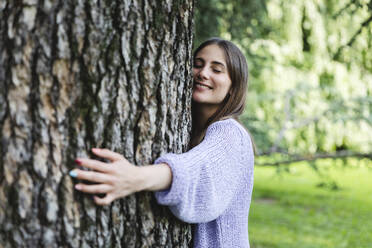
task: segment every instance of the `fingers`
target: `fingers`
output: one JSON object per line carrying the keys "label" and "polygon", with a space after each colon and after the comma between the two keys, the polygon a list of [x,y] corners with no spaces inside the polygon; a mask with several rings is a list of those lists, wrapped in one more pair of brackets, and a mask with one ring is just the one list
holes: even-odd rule
{"label": "fingers", "polygon": [[123,156],[118,153],[111,151],[107,149],[103,149],[93,148],[92,152],[99,157],[104,158],[110,160],[112,164],[103,162],[96,160],[91,159],[81,158],[76,159],[76,163],[82,166],[94,170],[92,171],[87,171],[76,169],[69,172],[71,177],[91,182],[98,183],[93,185],[84,184],[80,183],[75,185],[75,189],[86,193],[95,194],[106,194],[106,196],[102,198],[94,195],[94,200],[97,205],[109,205],[116,198],[113,194],[113,190],[115,189],[113,185],[114,180],[117,173],[117,166],[114,166],[114,162],[120,161],[124,160],[124,165],[126,160]]}
{"label": "fingers", "polygon": [[75,160],[76,163],[84,167],[92,169],[98,171],[104,172],[108,172],[110,168],[109,167],[106,163],[96,160],[84,158],[79,158]]}
{"label": "fingers", "polygon": [[71,171],[69,173],[71,177],[83,180],[86,180],[91,182],[104,183],[112,181],[110,176],[106,174],[93,171],[85,171],[76,169]]}
{"label": "fingers", "polygon": [[105,197],[101,198],[97,196],[94,196],[94,200],[97,205],[106,206],[104,205],[109,205],[114,199],[114,198],[111,194],[107,194]]}
{"label": "fingers", "polygon": [[92,185],[82,184],[80,183],[75,185],[75,189],[76,189],[83,192],[88,193],[95,194],[95,193],[99,194],[103,194],[108,192],[112,190],[112,186],[107,184],[96,184]]}
{"label": "fingers", "polygon": [[111,161],[111,162],[115,162],[116,161],[126,159],[121,154],[114,152],[108,149],[106,149],[92,148],[92,152],[96,155],[100,157],[105,158]]}

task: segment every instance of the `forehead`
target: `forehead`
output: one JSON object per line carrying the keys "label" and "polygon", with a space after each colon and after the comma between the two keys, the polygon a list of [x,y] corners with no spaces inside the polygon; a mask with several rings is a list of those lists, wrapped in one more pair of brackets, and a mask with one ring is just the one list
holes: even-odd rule
{"label": "forehead", "polygon": [[196,58],[201,58],[206,61],[216,61],[222,63],[226,65],[225,56],[224,50],[219,47],[219,46],[215,44],[212,44],[207,46],[202,49],[196,54]]}

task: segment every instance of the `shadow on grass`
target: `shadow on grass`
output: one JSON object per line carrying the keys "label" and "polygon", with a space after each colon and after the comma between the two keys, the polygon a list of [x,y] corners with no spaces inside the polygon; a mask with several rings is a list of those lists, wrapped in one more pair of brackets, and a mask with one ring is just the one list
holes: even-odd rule
{"label": "shadow on grass", "polygon": [[258,198],[254,199],[255,203],[263,204],[267,204],[268,205],[277,203],[277,199],[269,197],[260,197],[262,198]]}

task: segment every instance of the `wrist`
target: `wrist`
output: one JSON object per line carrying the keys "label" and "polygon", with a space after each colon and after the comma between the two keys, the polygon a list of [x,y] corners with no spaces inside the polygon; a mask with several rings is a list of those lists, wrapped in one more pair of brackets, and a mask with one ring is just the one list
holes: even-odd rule
{"label": "wrist", "polygon": [[138,173],[139,177],[139,179],[137,185],[137,191],[145,191],[150,190],[150,189],[152,185],[151,170],[150,166],[153,166],[151,165],[144,165],[146,166],[142,166],[138,167],[139,171]]}
{"label": "wrist", "polygon": [[139,167],[140,171],[139,176],[140,174],[140,182],[138,183],[139,187],[138,186],[138,191],[144,191],[142,190],[150,191],[154,191],[165,190],[169,188],[171,184],[172,180],[172,172],[169,166],[165,163],[161,163],[159,164],[143,166]]}

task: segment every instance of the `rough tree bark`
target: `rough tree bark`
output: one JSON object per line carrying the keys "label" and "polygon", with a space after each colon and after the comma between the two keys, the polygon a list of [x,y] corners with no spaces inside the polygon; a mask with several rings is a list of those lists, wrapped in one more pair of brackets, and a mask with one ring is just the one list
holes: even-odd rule
{"label": "rough tree bark", "polygon": [[68,175],[68,171],[75,167],[74,160],[77,156],[91,156],[89,150],[93,147],[106,147],[121,153],[132,162],[139,165],[151,164],[162,152],[183,152],[189,139],[190,126],[191,62],[193,0],[161,1],[141,0],[104,1],[72,0],[63,1],[37,0],[11,1],[0,1],[0,224],[0,247],[188,247],[191,243],[191,228],[175,219],[166,208],[157,205],[151,193],[139,193],[118,201],[107,207],[96,207],[90,197],[73,190],[74,181]]}

